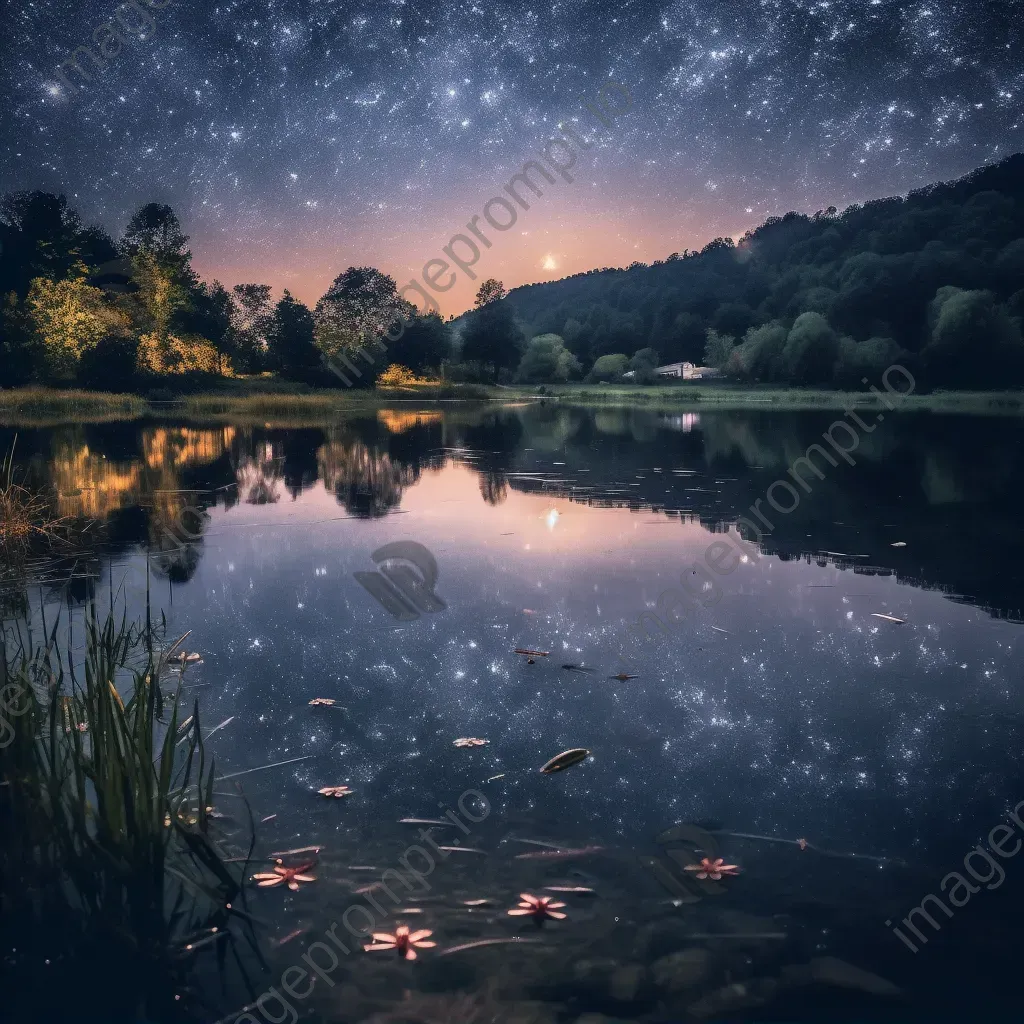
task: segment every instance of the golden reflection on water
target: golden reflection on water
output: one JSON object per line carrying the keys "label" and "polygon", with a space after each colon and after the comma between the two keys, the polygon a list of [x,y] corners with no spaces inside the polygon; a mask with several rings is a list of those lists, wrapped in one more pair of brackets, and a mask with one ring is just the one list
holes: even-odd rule
{"label": "golden reflection on water", "polygon": [[395,434],[404,432],[414,427],[430,424],[439,424],[443,422],[443,412],[439,410],[419,411],[405,411],[389,409],[384,409],[379,411],[377,415],[378,421],[386,427],[390,433]]}

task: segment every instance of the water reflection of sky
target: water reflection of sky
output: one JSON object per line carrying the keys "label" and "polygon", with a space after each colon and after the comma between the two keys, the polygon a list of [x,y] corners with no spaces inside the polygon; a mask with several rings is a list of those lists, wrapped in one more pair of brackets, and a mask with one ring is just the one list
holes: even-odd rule
{"label": "water reflection of sky", "polygon": [[[320,912],[337,915],[358,885],[338,865],[393,862],[410,838],[398,817],[434,817],[471,787],[486,793],[493,810],[472,840],[492,856],[445,865],[444,884],[469,897],[537,884],[508,834],[607,847],[609,859],[582,863],[613,909],[594,935],[618,942],[619,926],[646,934],[629,901],[644,896],[644,914],[666,914],[665,894],[636,864],[656,833],[674,821],[714,821],[735,832],[808,840],[822,848],[888,859],[793,861],[790,847],[732,841],[728,854],[743,862],[742,908],[785,918],[810,949],[831,950],[863,926],[853,959],[885,973],[897,943],[880,922],[912,905],[1024,796],[1017,751],[1023,716],[1020,625],[1006,618],[1018,605],[1024,559],[1014,517],[1020,427],[1014,422],[906,418],[827,478],[742,564],[702,593],[707,606],[685,610],[675,633],[629,648],[624,628],[691,577],[690,568],[827,424],[814,417],[708,413],[689,418],[532,408],[501,416],[391,412],[359,422],[292,431],[235,427],[52,432],[20,441],[54,482],[68,511],[96,515],[106,530],[87,571],[100,608],[106,607],[109,578],[140,608],[147,544],[151,550],[154,605],[204,662],[186,670],[186,697],[197,698],[221,776],[287,762],[240,778],[259,825],[259,851],[322,845],[324,885],[293,903],[263,900],[261,914],[285,908],[281,934]],[[443,609],[407,623],[394,620],[353,576],[374,570],[373,551],[402,539],[425,545],[437,560]],[[1010,917],[1005,895],[988,903],[984,950],[966,926],[948,953],[989,964]],[[201,540],[182,556],[165,543],[186,489],[208,512]],[[593,751],[588,763],[548,778],[536,769],[557,752],[578,745]],[[921,984],[937,1006],[950,997],[936,952]],[[465,751],[451,745],[458,736],[484,737],[490,744]],[[352,786],[347,800],[324,800],[317,788]],[[613,680],[626,650],[635,680]],[[436,913],[429,924],[472,939]],[[515,647],[550,651],[529,665]],[[821,909],[842,907],[846,928]],[[310,707],[314,697],[334,698],[336,707]]]}
{"label": "water reflection of sky", "polygon": [[[481,502],[476,472],[451,464],[404,491],[400,514],[369,520],[341,519],[335,498],[316,484],[294,501],[213,510],[196,573],[164,600],[174,630],[192,629],[188,645],[205,654],[202,667],[192,671],[208,727],[232,717],[215,741],[225,772],[314,753],[314,758],[251,779],[271,804],[304,804],[309,790],[345,782],[358,792],[346,806],[346,824],[433,810],[434,796],[504,772],[507,779],[492,789],[498,806],[543,810],[581,835],[624,836],[680,819],[714,818],[745,831],[820,836],[830,844],[901,856],[950,826],[950,803],[967,822],[1014,798],[1005,715],[1024,714],[1014,683],[1022,663],[1016,626],[885,577],[762,556],[717,579],[719,602],[685,614],[674,637],[653,639],[632,655],[638,680],[607,679],[620,669],[624,626],[657,601],[716,536],[697,524],[668,521],[650,512],[590,507],[547,495],[510,492],[497,507]],[[353,572],[373,569],[370,552],[394,540],[416,540],[433,552],[441,569],[437,590],[448,608],[407,624],[396,623],[355,580]],[[553,782],[534,773],[549,756],[571,745],[592,748],[595,760]],[[295,822],[295,838],[314,840],[320,807]],[[452,751],[451,740],[466,734],[490,739],[481,752]],[[520,645],[552,652],[532,666],[511,652]],[[316,713],[307,701],[332,696],[346,709]],[[594,674],[563,671],[562,663],[585,664]],[[871,616],[874,611],[907,619],[901,626]]]}

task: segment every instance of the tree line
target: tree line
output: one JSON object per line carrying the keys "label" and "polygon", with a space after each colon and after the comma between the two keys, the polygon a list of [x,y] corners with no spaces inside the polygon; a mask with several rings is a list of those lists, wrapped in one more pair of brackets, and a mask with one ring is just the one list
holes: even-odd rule
{"label": "tree line", "polygon": [[[654,382],[657,365],[681,360],[713,367],[746,381],[856,388],[895,361],[906,365],[924,387],[1017,387],[1024,383],[1024,156],[1017,155],[955,181],[847,208],[773,217],[735,242],[725,237],[648,264],[594,270],[555,282],[525,286],[508,293],[497,279],[482,282],[473,311],[448,322],[403,300],[392,277],[373,267],[348,267],[311,309],[287,292],[275,303],[270,285],[203,282],[194,270],[187,237],[172,209],[152,202],[139,209],[117,241],[97,226],[86,226],[64,197],[42,192],[13,193],[0,200],[0,386],[42,383],[129,391],[167,382],[209,382],[225,376],[267,373],[318,385],[362,384],[439,376],[452,381],[555,382],[573,380]],[[339,364],[360,370],[356,376],[338,373]]]}
{"label": "tree line", "polygon": [[860,388],[862,379],[899,360],[926,386],[954,388],[1014,387],[1024,385],[1024,347],[1020,331],[1024,312],[1024,155],[1018,154],[959,179],[838,211],[833,206],[811,216],[795,213],[770,218],[738,240],[718,237],[698,252],[675,253],[652,264],[594,270],[555,282],[514,289],[508,300],[527,335],[558,334],[568,351],[598,379],[613,379],[630,367],[641,381],[649,364],[685,361],[719,367],[730,375],[749,381]]}

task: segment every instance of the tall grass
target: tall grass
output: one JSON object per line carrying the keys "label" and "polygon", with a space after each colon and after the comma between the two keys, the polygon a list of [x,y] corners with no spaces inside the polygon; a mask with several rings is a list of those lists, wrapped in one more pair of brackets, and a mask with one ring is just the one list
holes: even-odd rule
{"label": "tall grass", "polygon": [[23,575],[26,562],[30,556],[59,547],[65,539],[67,521],[57,515],[50,500],[44,494],[33,490],[16,480],[14,474],[14,444],[0,466],[0,586]]}
{"label": "tall grass", "polygon": [[0,390],[0,425],[27,426],[42,427],[77,421],[84,422],[110,422],[135,419],[145,414],[148,406],[140,396],[76,390],[62,390],[39,387]]}
{"label": "tall grass", "polygon": [[165,696],[159,683],[167,660],[154,650],[158,629],[134,626],[110,613],[101,622],[93,606],[84,617],[84,653],[69,638],[59,650],[57,623],[37,642],[24,626],[7,629],[0,640],[0,694],[6,725],[0,757],[0,941],[6,958],[0,992],[5,1021],[74,1020],[85,1007],[90,1021],[184,1020],[204,1004],[200,994],[189,987],[189,970],[205,950],[213,953],[222,968],[229,953],[244,971],[235,942],[242,937],[256,947],[241,888],[254,842],[250,816],[247,847],[231,848],[213,816],[215,765],[204,748],[198,707],[182,722],[180,680],[172,696]]}

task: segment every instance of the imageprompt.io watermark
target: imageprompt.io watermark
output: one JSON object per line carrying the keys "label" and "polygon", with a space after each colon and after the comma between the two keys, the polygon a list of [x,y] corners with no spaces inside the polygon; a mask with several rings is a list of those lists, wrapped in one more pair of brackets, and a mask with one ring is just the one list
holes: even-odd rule
{"label": "imageprompt.io watermark", "polygon": [[435,613],[446,609],[446,603],[434,592],[439,573],[436,559],[426,547],[414,541],[399,541],[387,544],[372,552],[371,558],[378,567],[378,571],[360,571],[353,573],[354,577],[383,608],[396,619],[407,622],[417,620],[422,613]]}
{"label": "imageprompt.io watermark", "polygon": [[[775,524],[761,509],[764,498],[758,498],[749,509],[750,516],[738,516],[735,530],[716,537],[706,548],[703,565],[695,560],[680,576],[682,591],[668,588],[660,594],[656,604],[657,613],[644,610],[634,624],[625,626],[624,637],[628,643],[636,644],[672,634],[684,621],[678,610],[693,609],[698,603],[705,609],[717,604],[723,595],[714,577],[730,575],[743,563],[758,563],[760,558],[758,547],[775,530]],[[827,474],[811,457],[815,456],[836,469],[840,465],[833,453],[851,466],[857,465],[852,453],[859,448],[862,434],[872,434],[886,415],[878,411],[874,424],[864,421],[851,404],[843,414],[855,422],[856,428],[842,418],[834,421],[822,435],[832,451],[819,444],[811,444],[803,455],[793,461],[786,473],[807,495],[814,489],[807,476],[813,475],[821,483]],[[900,364],[892,364],[881,374],[886,393],[873,386],[869,388],[888,411],[894,410],[915,390],[916,382],[912,374]],[[799,506],[802,496],[788,479],[781,477],[766,488],[767,503],[780,515],[789,515]],[[636,667],[624,646],[618,661],[626,672]],[[888,378],[897,373],[906,388],[894,386]],[[745,539],[741,527],[755,538],[753,544]],[[658,632],[651,634],[649,624]]]}
{"label": "imageprompt.io watermark", "polygon": [[[428,829],[419,828],[418,837],[424,845],[410,844],[398,861],[403,870],[386,868],[378,881],[360,892],[361,901],[350,904],[338,920],[322,933],[323,937],[310,943],[301,957],[304,967],[294,963],[282,972],[279,987],[271,986],[252,1003],[221,1019],[215,1024],[298,1024],[299,1011],[290,999],[298,1002],[309,997],[318,981],[331,989],[342,979],[331,976],[343,963],[338,954],[363,953],[363,944],[388,916],[403,914],[402,903],[410,895],[422,896],[433,888],[427,879],[439,862],[443,863],[451,854],[450,850],[438,846]],[[471,826],[483,822],[491,812],[491,806],[483,792],[471,788],[460,795],[456,804],[462,817],[444,803],[437,805],[466,838],[472,834]],[[449,845],[460,846],[460,839],[456,838]],[[339,935],[339,924],[348,935]],[[380,902],[386,896],[391,905]]]}
{"label": "imageprompt.io watermark", "polygon": [[[406,293],[411,291],[424,301],[424,313],[440,314],[440,308],[434,296],[424,288],[424,284],[434,292],[445,293],[455,286],[459,270],[472,281],[478,277],[473,268],[481,258],[481,250],[493,248],[491,237],[509,230],[517,224],[520,212],[531,210],[527,189],[534,197],[543,198],[542,184],[549,188],[557,183],[555,173],[568,185],[576,179],[569,171],[576,166],[578,156],[573,144],[581,150],[589,150],[594,145],[565,121],[557,122],[562,135],[550,137],[538,154],[544,162],[528,159],[503,187],[504,195],[493,196],[482,206],[482,214],[471,217],[465,226],[466,232],[456,232],[441,250],[445,258],[430,258],[421,269],[422,283],[414,278],[398,289],[399,298],[408,303]],[[615,130],[617,120],[633,108],[633,98],[627,87],[610,78],[598,91],[597,103],[589,103],[581,96],[582,105],[605,129]],[[364,333],[361,343],[354,350],[323,356],[323,362],[348,387],[355,385],[349,374],[359,378],[363,374],[352,360],[358,356],[372,367],[376,357],[367,351],[372,345],[379,355],[386,354],[387,346],[383,339]],[[392,344],[401,337],[412,322],[407,312],[398,309],[382,337]]]}
{"label": "imageprompt.io watermark", "polygon": [[[1024,801],[1020,801],[1007,815],[1020,831],[1005,823],[997,824],[988,834],[988,847],[979,843],[963,857],[964,872],[950,871],[940,882],[938,888],[948,901],[949,906],[936,894],[928,893],[906,915],[900,923],[923,946],[934,934],[940,931],[941,925],[933,914],[939,910],[950,920],[954,915],[953,908],[963,908],[983,885],[988,890],[997,889],[1004,883],[1006,873],[990,851],[994,851],[1000,860],[1012,858],[1021,850],[1024,821],[1021,816]],[[902,943],[915,954],[920,948],[889,918],[884,922]],[[925,922],[933,931],[927,934],[918,927]],[[972,884],[965,874],[979,884]],[[1008,843],[1012,838],[1014,846]]]}
{"label": "imageprompt.io watermark", "polygon": [[[28,693],[28,689],[20,684],[12,682],[4,682],[0,689],[0,749],[4,749],[12,743],[15,737],[14,727],[11,720],[25,715],[31,709],[31,700],[19,705],[19,700]],[[3,669],[6,676],[6,664]]]}
{"label": "imageprompt.io watermark", "polygon": [[[107,63],[119,55],[123,47],[133,39],[144,41],[151,39],[157,28],[157,21],[146,8],[159,11],[167,7],[172,0],[129,0],[118,5],[109,19],[96,27],[91,34],[95,49],[87,45],[79,45],[56,71],[56,75],[69,97],[83,88],[82,82],[92,82],[92,75],[82,65],[80,58],[87,58],[93,73],[103,73],[107,68]],[[61,96],[61,87],[53,83],[50,87],[51,96]],[[80,79],[77,84],[72,82],[70,75],[76,71]]]}

